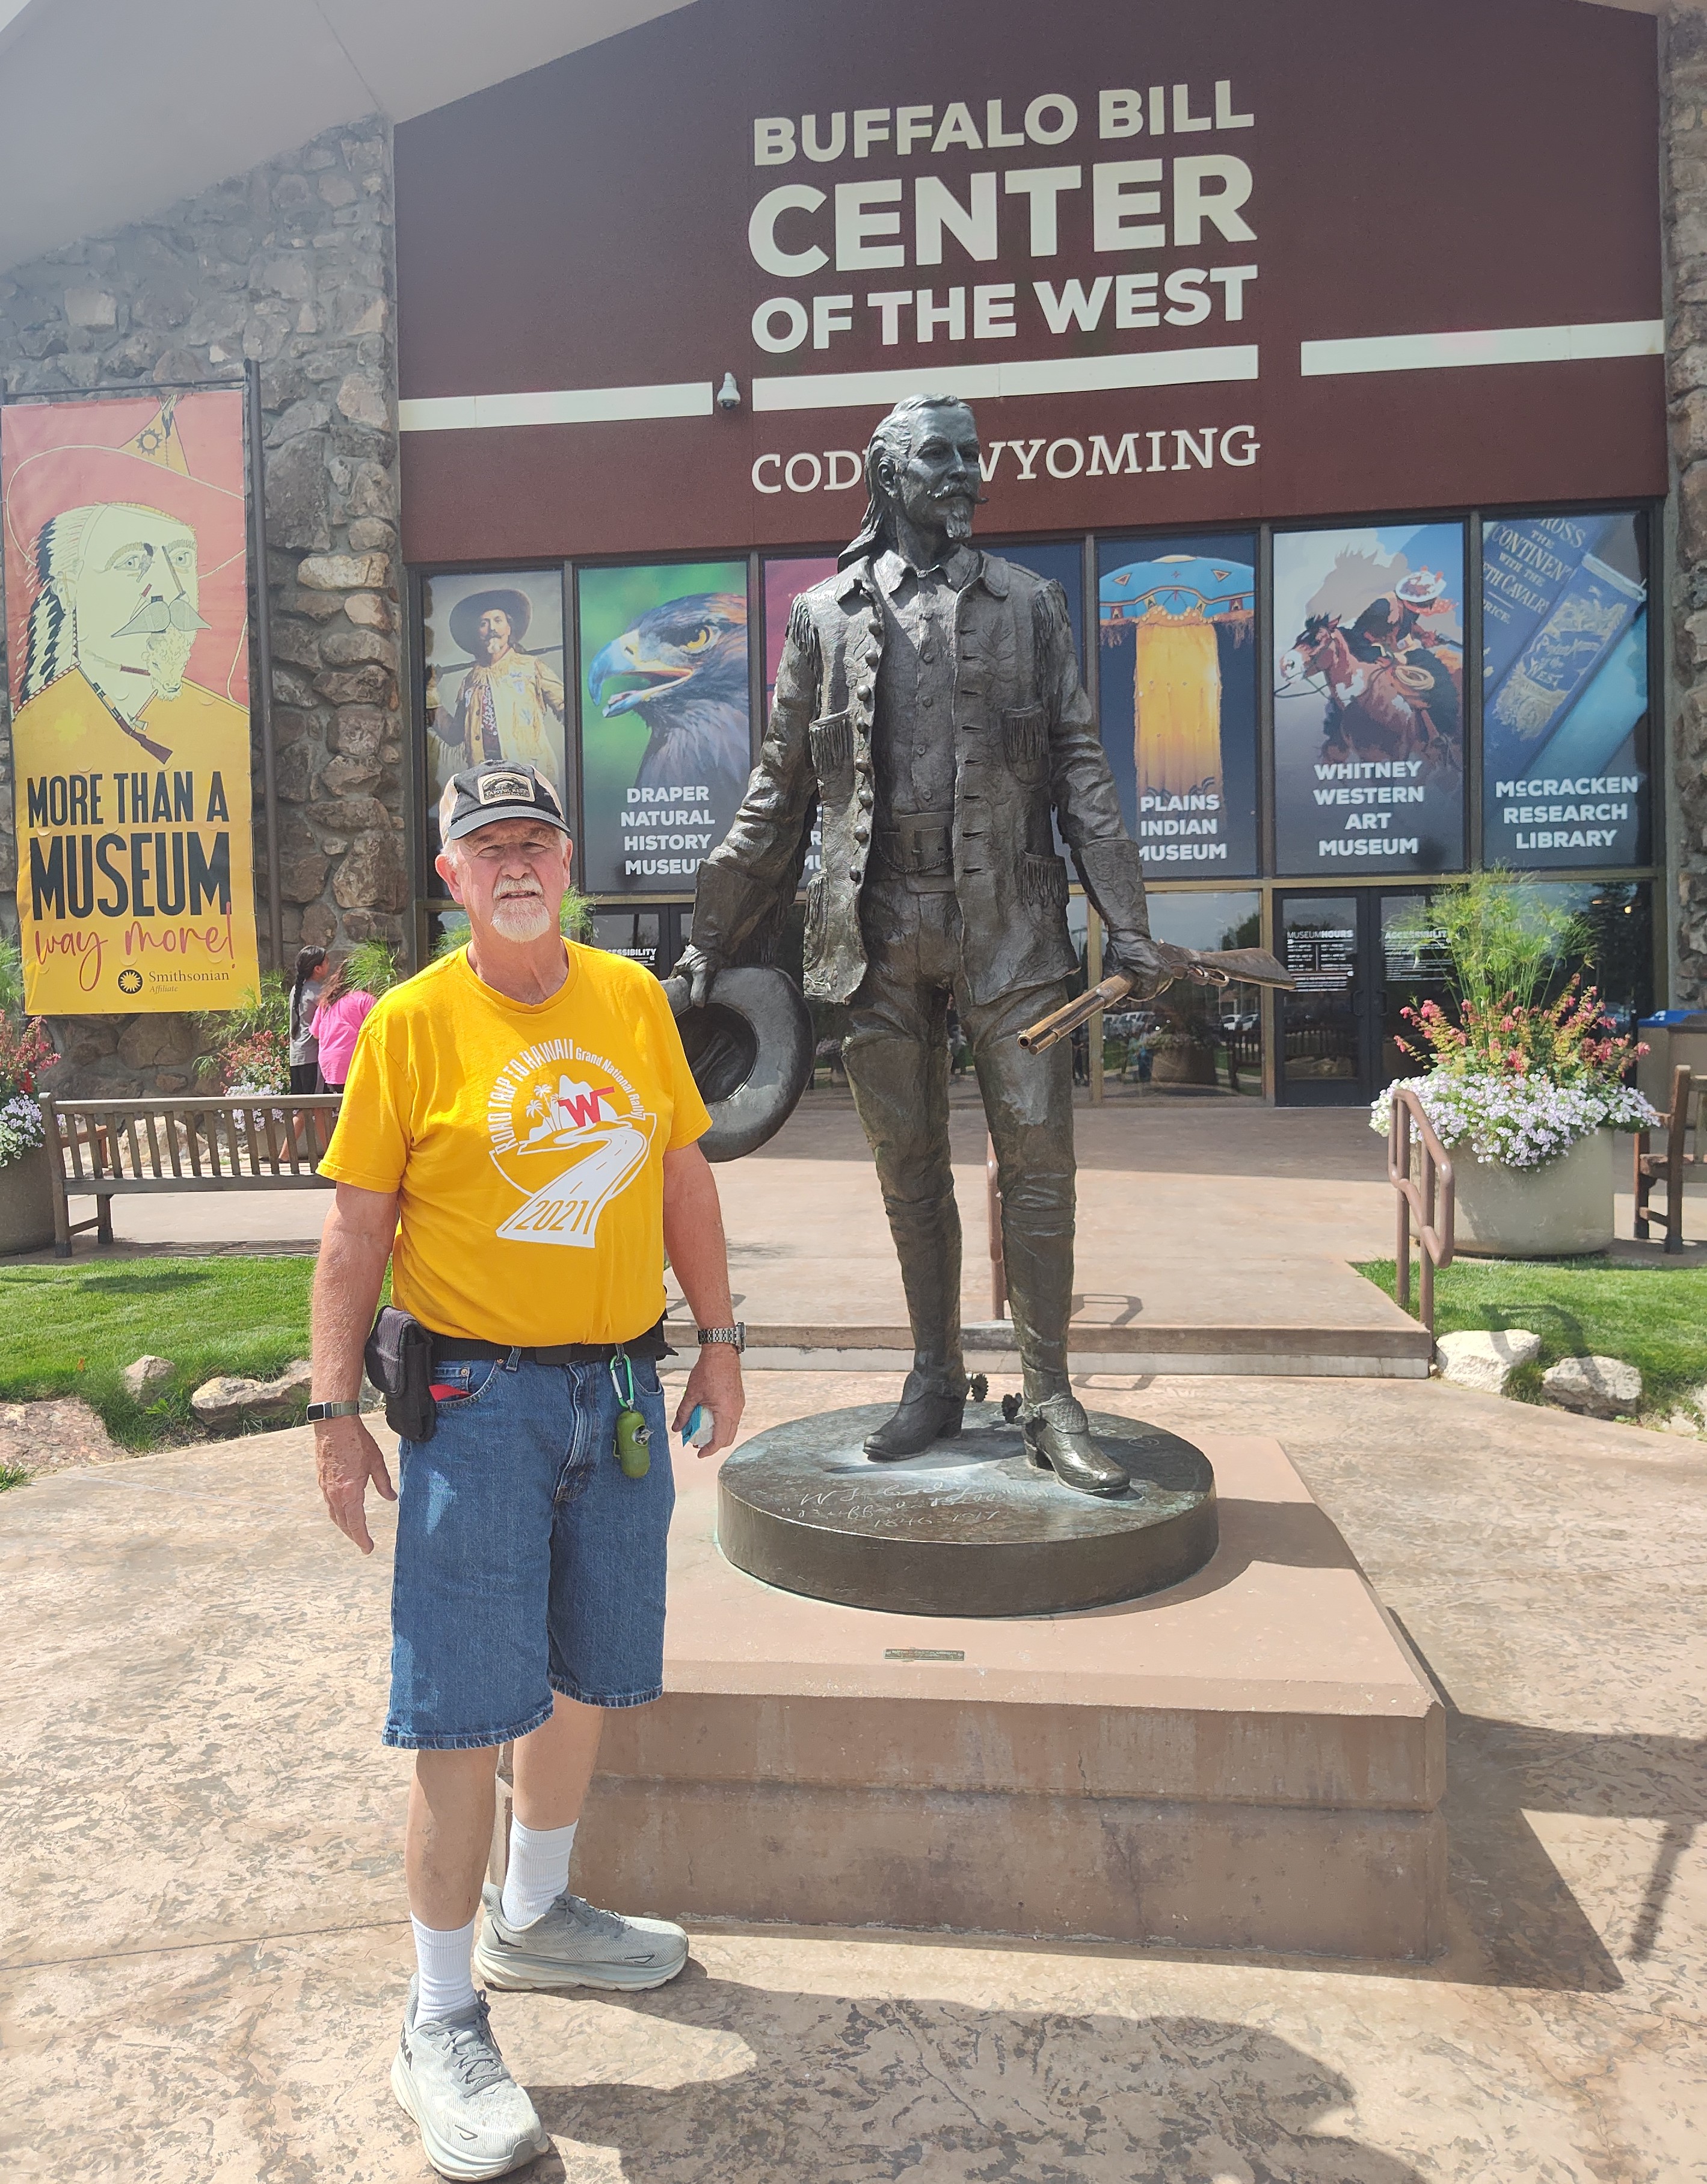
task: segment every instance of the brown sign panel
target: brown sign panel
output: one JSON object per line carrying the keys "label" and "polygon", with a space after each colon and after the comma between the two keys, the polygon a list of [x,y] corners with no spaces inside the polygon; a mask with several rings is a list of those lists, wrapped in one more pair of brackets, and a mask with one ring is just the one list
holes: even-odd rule
{"label": "brown sign panel", "polygon": [[1665,488],[1654,21],[1562,0],[1437,0],[1426,14],[1357,0],[1206,0],[1193,8],[1042,9],[1000,0],[802,8],[798,0],[698,0],[698,4],[405,125],[396,136],[406,550],[416,560],[813,543],[852,535],[865,504],[857,456],[898,392],[937,386],[972,396],[986,443],[989,530],[1218,523],[1271,516],[1659,495]]}

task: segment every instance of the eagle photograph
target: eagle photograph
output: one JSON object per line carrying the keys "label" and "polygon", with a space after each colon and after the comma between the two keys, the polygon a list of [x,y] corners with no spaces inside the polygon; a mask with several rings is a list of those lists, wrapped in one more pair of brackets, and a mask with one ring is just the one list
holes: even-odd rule
{"label": "eagle photograph", "polygon": [[600,893],[690,889],[699,863],[727,831],[745,791],[751,767],[746,566],[737,562],[585,570],[580,573],[581,657],[586,661],[582,738],[586,833],[581,885]]}

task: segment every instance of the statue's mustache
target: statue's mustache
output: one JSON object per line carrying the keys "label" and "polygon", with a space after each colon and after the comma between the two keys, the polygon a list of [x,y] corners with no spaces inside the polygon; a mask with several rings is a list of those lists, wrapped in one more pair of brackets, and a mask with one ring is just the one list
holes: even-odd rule
{"label": "statue's mustache", "polygon": [[118,637],[159,634],[171,629],[193,632],[211,627],[200,616],[186,597],[181,596],[170,602],[157,594],[143,603],[129,621],[113,633]]}

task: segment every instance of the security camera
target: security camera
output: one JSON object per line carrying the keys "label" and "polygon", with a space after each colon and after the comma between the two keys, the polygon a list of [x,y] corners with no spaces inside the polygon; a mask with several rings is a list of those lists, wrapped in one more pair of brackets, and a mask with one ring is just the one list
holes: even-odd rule
{"label": "security camera", "polygon": [[741,407],[742,398],[740,390],[732,370],[726,370],[716,397],[719,407],[726,412],[734,412]]}

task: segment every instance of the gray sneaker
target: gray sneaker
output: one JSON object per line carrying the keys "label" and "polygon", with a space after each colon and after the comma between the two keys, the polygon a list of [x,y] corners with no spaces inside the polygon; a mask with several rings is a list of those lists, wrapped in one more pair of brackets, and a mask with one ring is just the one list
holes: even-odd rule
{"label": "gray sneaker", "polygon": [[526,2092],[512,2079],[490,2029],[488,2007],[483,1997],[452,2019],[416,2025],[418,1981],[411,1977],[403,2033],[391,2073],[393,2094],[418,2126],[428,2159],[442,2176],[457,2180],[494,2179],[525,2165],[549,2149],[551,2142]]}
{"label": "gray sneaker", "polygon": [[483,1892],[485,1915],[473,1958],[477,1973],[493,1988],[549,1990],[579,1985],[609,1989],[637,1990],[657,1987],[678,1975],[687,1960],[688,1938],[682,1928],[666,1921],[623,1917],[595,1908],[576,1896],[565,1892],[531,1925],[512,1928],[502,1915],[502,1887],[488,1882]]}

